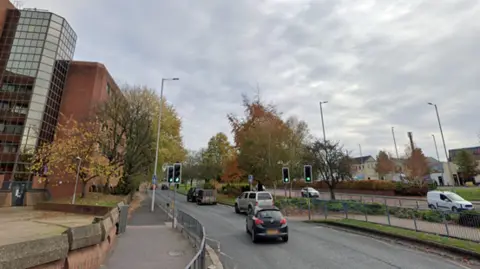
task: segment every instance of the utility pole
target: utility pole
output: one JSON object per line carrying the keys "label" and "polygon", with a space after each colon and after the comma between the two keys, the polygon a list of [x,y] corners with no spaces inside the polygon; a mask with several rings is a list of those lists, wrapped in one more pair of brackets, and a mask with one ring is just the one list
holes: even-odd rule
{"label": "utility pole", "polygon": [[320,111],[322,124],[323,135],[324,141],[325,146],[326,144],[326,137],[325,126],[324,122],[323,109],[322,104],[325,104],[329,102],[327,101],[320,101],[319,103],[320,107]]}
{"label": "utility pole", "polygon": [[361,165],[361,169],[362,173],[364,176],[365,177],[364,169],[363,156],[362,151],[361,144],[357,145],[359,146],[360,160]]}
{"label": "utility pole", "polygon": [[398,159],[399,159],[398,149],[397,147],[396,140],[395,136],[394,127],[391,127],[393,139],[395,150],[397,160]]}

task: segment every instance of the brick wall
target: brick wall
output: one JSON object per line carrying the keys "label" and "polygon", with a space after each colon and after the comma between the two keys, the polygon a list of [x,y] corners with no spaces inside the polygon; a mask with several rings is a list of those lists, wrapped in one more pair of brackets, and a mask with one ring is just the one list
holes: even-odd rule
{"label": "brick wall", "polygon": [[0,207],[10,207],[11,205],[12,196],[11,195],[11,191],[0,191]]}

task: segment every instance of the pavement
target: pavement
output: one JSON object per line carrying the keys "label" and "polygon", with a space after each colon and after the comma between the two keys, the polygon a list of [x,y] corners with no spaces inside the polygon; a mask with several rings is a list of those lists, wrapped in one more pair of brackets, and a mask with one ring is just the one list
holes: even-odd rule
{"label": "pavement", "polygon": [[[209,245],[219,253],[225,269],[241,268],[246,269],[267,269],[274,268],[278,269],[305,268],[340,269],[346,268],[367,269],[386,269],[391,268],[400,269],[428,269],[433,268],[452,269],[465,268],[464,266],[439,256],[422,252],[417,252],[407,247],[378,240],[367,236],[350,233],[319,226],[315,226],[299,221],[289,220],[289,229],[290,239],[288,243],[278,242],[268,242],[253,244],[245,231],[245,216],[236,214],[232,207],[222,205],[210,206],[201,206],[191,203],[187,203],[185,196],[177,194],[176,207],[198,219],[205,227]],[[167,190],[163,191],[159,190],[156,194],[156,202],[161,203],[171,202]]]}
{"label": "pavement", "polygon": [[70,227],[74,227],[86,225],[92,223],[94,216],[48,211],[35,210],[31,207],[9,207],[5,208],[0,208],[0,222],[2,226],[0,230],[0,246],[38,239],[61,234]]}
{"label": "pavement", "polygon": [[191,260],[194,256],[196,251],[187,239],[185,239],[181,233],[171,228],[171,223],[168,222],[168,216],[157,207],[153,214],[150,210],[151,199],[149,198],[142,201],[141,205],[133,214],[127,226],[125,233],[120,236],[114,249],[106,264],[101,268],[122,269],[183,269]]}

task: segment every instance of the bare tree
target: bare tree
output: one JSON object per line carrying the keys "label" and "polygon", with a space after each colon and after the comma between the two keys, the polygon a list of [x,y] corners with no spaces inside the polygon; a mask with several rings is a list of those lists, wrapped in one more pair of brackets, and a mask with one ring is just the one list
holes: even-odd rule
{"label": "bare tree", "polygon": [[321,179],[328,186],[332,200],[335,200],[335,189],[338,182],[342,180],[348,180],[352,178],[351,171],[352,160],[339,142],[326,141],[317,138],[306,147],[305,162],[311,164],[314,171],[318,172]]}

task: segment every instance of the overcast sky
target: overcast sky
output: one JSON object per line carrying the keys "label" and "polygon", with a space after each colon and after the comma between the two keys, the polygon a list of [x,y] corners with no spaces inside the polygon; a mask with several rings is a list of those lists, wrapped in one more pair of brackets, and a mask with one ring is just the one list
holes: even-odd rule
{"label": "overcast sky", "polygon": [[295,115],[307,122],[315,135],[322,136],[318,101],[328,101],[324,108],[327,138],[341,141],[358,156],[361,143],[363,155],[374,154],[381,148],[394,153],[391,126],[395,127],[397,142],[401,155],[408,141],[407,132],[412,130],[415,142],[429,155],[436,156],[431,134],[436,135],[440,153],[444,160],[443,148],[434,109],[427,102],[437,103],[442,121],[447,148],[479,146],[480,55],[480,0],[411,0],[405,1],[323,0],[170,0],[144,1],[118,0],[23,0],[23,7],[33,7],[50,10],[66,18],[78,34],[75,59],[103,62],[115,78],[134,84],[146,84],[160,91],[161,77],[180,77],[180,81],[167,83],[165,90],[168,100],[175,105],[183,120],[184,142],[188,148],[195,149],[205,146],[209,137],[220,131],[231,134],[225,114],[231,112],[242,115],[241,94],[256,95],[258,85],[262,99],[274,103],[286,116]]}

